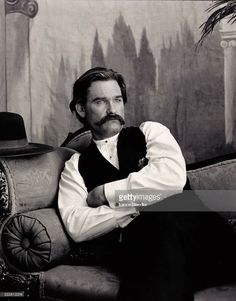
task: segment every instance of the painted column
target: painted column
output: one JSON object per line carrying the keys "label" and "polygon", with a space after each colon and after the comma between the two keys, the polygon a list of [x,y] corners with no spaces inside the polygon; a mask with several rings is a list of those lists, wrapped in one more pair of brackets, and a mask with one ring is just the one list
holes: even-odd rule
{"label": "painted column", "polygon": [[6,102],[6,109],[7,111],[19,113],[24,118],[28,139],[31,140],[32,120],[32,112],[30,78],[30,60],[29,37],[29,17],[34,17],[39,9],[36,1],[28,0],[5,0],[6,28]]}
{"label": "painted column", "polygon": [[226,144],[236,146],[236,126],[235,122],[236,118],[235,119],[236,113],[236,23],[232,24],[227,22],[229,20],[225,19],[226,20],[222,20],[221,39],[222,37],[221,45],[224,49],[224,76],[225,98],[225,138]]}

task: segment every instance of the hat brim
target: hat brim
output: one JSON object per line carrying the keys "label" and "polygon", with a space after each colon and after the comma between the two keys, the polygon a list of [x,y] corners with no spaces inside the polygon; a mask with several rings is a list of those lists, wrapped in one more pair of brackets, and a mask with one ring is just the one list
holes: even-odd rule
{"label": "hat brim", "polygon": [[12,148],[1,150],[0,148],[0,157],[19,157],[35,155],[42,154],[46,153],[51,152],[56,149],[52,146],[46,145],[45,144],[33,143],[29,143],[25,146],[20,148]]}

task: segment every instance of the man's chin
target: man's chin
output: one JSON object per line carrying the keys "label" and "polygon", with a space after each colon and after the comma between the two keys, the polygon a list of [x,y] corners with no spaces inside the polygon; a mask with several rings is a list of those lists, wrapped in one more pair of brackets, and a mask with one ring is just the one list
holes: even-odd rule
{"label": "man's chin", "polygon": [[123,127],[123,125],[119,122],[121,121],[115,120],[110,120],[108,121],[104,124],[103,125],[104,134],[109,135],[107,136],[112,136],[120,132],[120,131]]}

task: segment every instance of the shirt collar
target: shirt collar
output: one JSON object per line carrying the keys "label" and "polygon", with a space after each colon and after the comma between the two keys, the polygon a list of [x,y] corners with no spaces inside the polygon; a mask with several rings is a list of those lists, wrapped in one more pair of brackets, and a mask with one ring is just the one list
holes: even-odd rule
{"label": "shirt collar", "polygon": [[95,144],[99,146],[100,144],[100,146],[106,144],[110,144],[117,143],[119,133],[117,133],[117,134],[111,137],[104,139],[100,140],[96,140],[94,139],[92,140],[96,143]]}

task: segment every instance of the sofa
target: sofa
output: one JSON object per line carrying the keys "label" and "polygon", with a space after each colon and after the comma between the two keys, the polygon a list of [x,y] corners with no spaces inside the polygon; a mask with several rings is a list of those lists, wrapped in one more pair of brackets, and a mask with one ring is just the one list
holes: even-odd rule
{"label": "sofa", "polygon": [[[0,254],[0,296],[12,301],[16,297],[20,300],[76,300],[80,301],[91,300],[115,300],[119,289],[119,276],[107,266],[98,265],[96,260],[98,253],[102,253],[104,250],[92,242],[75,244],[67,234],[60,218],[57,207],[57,197],[60,174],[63,169],[65,161],[77,150],[81,152],[85,150],[91,139],[89,133],[80,133],[69,142],[66,147],[58,147],[52,152],[44,154],[17,158],[0,158],[0,233],[1,237]],[[188,176],[192,188],[207,206],[220,212],[234,228],[236,223],[236,207],[232,201],[236,184],[236,154],[232,154],[189,165]],[[195,294],[194,301],[227,301],[236,300],[236,287],[233,283],[218,287],[208,288]]]}

